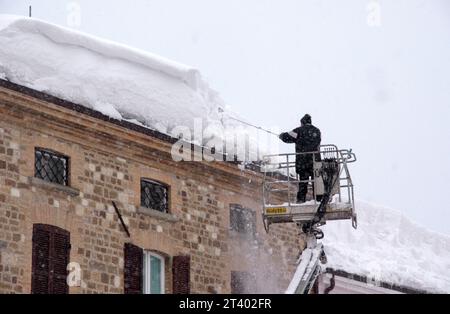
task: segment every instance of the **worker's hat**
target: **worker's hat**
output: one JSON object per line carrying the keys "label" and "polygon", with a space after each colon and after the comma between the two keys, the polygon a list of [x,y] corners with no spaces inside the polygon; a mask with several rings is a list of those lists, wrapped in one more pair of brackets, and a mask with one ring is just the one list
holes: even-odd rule
{"label": "worker's hat", "polygon": [[312,123],[312,119],[310,115],[309,114],[305,114],[303,118],[301,119],[301,123],[304,124],[310,124]]}

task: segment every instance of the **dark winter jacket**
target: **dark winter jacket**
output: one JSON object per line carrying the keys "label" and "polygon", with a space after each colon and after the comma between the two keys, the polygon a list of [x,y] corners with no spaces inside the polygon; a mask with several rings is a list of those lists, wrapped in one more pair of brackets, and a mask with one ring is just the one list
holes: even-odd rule
{"label": "dark winter jacket", "polygon": [[[281,133],[280,138],[283,142],[288,143],[296,143],[296,153],[307,152],[311,152],[318,151],[321,141],[321,134],[320,130],[311,124],[305,124],[289,132]],[[296,160],[296,170],[298,174],[303,169],[311,169],[313,166],[313,154],[304,154],[302,155],[297,155]],[[315,154],[316,161],[320,161],[320,153]]]}

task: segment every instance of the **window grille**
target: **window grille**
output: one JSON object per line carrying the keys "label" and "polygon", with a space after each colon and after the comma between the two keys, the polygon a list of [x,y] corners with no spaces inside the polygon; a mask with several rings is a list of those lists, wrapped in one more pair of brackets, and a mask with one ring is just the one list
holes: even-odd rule
{"label": "window grille", "polygon": [[162,212],[168,213],[168,186],[165,185],[158,182],[143,179],[141,182],[141,206]]}
{"label": "window grille", "polygon": [[35,177],[42,179],[46,181],[63,185],[67,186],[69,174],[68,169],[68,164],[69,158],[65,156],[48,150],[42,149],[35,149]]}
{"label": "window grille", "polygon": [[254,211],[248,209],[236,204],[230,204],[230,225],[231,229],[240,233],[247,234],[251,235],[256,233],[256,215]]}

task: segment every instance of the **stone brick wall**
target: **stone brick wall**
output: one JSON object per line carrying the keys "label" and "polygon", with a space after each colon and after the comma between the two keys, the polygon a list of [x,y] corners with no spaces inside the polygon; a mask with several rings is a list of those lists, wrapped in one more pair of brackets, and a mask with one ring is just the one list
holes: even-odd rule
{"label": "stone brick wall", "polygon": [[[259,292],[282,292],[287,286],[303,242],[294,226],[272,226],[269,234],[265,233],[261,219],[261,176],[255,172],[239,170],[237,166],[227,163],[186,162],[176,163],[170,158],[170,143],[36,98],[20,92],[0,87],[0,293],[29,293],[31,289],[32,224],[39,223],[53,225],[69,231],[71,244],[70,261],[78,263],[82,271],[80,284],[70,287],[70,293],[123,293],[123,243],[130,242],[147,250],[154,251],[165,257],[165,293],[172,292],[171,260],[173,256],[186,254],[191,256],[191,293],[229,293],[231,288],[231,271],[247,271],[255,275]],[[70,176],[69,187],[62,187],[34,178],[34,147],[48,148],[70,157]],[[140,208],[140,181],[142,177],[163,182],[170,187],[169,207],[170,214],[162,215]],[[237,203],[256,212],[257,233],[246,237],[230,229],[229,205]],[[131,234],[129,239],[121,226],[111,201],[116,203]]]}

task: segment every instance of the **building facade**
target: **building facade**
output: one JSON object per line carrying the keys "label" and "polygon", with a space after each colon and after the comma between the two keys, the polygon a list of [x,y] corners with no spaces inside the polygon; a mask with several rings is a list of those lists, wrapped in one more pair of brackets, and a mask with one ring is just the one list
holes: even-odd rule
{"label": "building facade", "polygon": [[96,111],[0,79],[0,293],[200,293],[283,292],[289,283],[303,242],[294,225],[272,226],[268,235],[264,230],[261,218],[261,177],[258,172],[240,169],[236,164],[228,162],[174,162],[170,153],[174,138],[131,123],[112,119]]}

